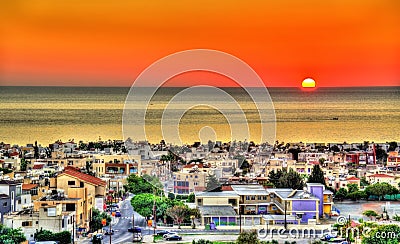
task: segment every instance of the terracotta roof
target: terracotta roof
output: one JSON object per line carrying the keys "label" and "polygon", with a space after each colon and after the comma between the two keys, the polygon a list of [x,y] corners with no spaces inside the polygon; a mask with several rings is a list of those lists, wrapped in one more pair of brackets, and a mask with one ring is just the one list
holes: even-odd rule
{"label": "terracotta roof", "polygon": [[44,165],[45,164],[35,164],[33,167],[33,169],[43,169]]}
{"label": "terracotta roof", "polygon": [[360,181],[360,179],[354,176],[347,178],[347,181]]}
{"label": "terracotta roof", "polygon": [[388,178],[394,178],[394,176],[392,176],[384,174],[374,174],[367,177],[373,177]]}
{"label": "terracotta roof", "polygon": [[30,190],[38,186],[38,184],[22,184],[22,190]]}
{"label": "terracotta roof", "polygon": [[203,163],[196,164],[192,163],[191,164],[185,165],[184,164],[183,168],[193,168],[194,166],[198,166],[198,168],[203,168]]}
{"label": "terracotta roof", "polygon": [[70,176],[86,182],[90,183],[94,185],[99,185],[106,186],[106,182],[102,180],[101,179],[84,173],[80,172],[76,169],[72,167],[66,167],[63,173],[58,176],[64,175],[68,175]]}
{"label": "terracotta roof", "polygon": [[233,191],[232,187],[229,185],[225,185],[227,186],[222,186],[221,190],[224,191]]}

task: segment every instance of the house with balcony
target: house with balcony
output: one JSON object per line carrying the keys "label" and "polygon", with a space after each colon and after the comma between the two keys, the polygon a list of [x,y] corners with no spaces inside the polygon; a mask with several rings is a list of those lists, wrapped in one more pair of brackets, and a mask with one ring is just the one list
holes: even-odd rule
{"label": "house with balcony", "polygon": [[218,225],[235,225],[238,223],[239,201],[239,196],[236,192],[232,191],[224,191],[220,192],[203,192],[195,193],[195,199],[196,207],[200,210],[201,216],[201,221],[202,225],[209,224],[212,222]]}
{"label": "house with balcony", "polygon": [[303,190],[281,189],[274,188],[266,190],[270,193],[271,202],[274,204],[270,207],[272,215],[263,216],[265,221],[273,224],[287,222],[295,224],[311,222],[310,220],[318,223],[320,218],[327,217],[331,214],[333,203],[333,193],[330,191],[325,189],[324,185],[317,183],[307,183],[307,186]]}
{"label": "house with balcony", "polygon": [[[77,228],[84,228],[89,229],[89,221],[92,217],[91,212],[87,213],[85,209],[84,198],[72,198],[66,195],[63,190],[59,189],[60,190],[50,190],[45,196],[38,200],[33,202],[33,212],[39,212],[41,208],[45,208],[50,207],[57,206],[62,209],[61,212],[69,212],[73,213],[73,220]],[[89,217],[84,215],[89,213]]]}
{"label": "house with balcony", "polygon": [[34,241],[34,236],[36,232],[42,229],[51,231],[55,233],[65,231],[71,232],[71,236],[73,236],[74,225],[75,219],[75,212],[67,211],[63,211],[62,203],[50,206],[41,206],[38,211],[33,211],[33,208],[26,209],[4,216],[4,225],[9,228],[15,229],[20,227],[25,236],[28,241]]}
{"label": "house with balcony", "polygon": [[64,198],[79,199],[80,203],[75,204],[81,204],[78,210],[72,210],[79,214],[76,219],[83,227],[88,227],[92,214],[92,208],[94,207],[102,209],[104,203],[104,199],[106,195],[106,189],[107,183],[99,178],[83,173],[72,167],[66,167],[64,171],[56,177],[53,183],[49,189],[53,191],[63,190]]}
{"label": "house with balcony", "polygon": [[21,199],[22,191],[22,181],[10,180],[0,180],[0,211],[1,223],[3,223],[3,218],[5,214],[18,211],[21,207],[22,203]]}

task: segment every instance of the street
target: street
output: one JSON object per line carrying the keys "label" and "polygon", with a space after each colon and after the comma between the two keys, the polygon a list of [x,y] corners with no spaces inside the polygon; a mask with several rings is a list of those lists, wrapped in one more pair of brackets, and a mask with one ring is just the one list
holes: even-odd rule
{"label": "street", "polygon": [[[111,243],[110,240],[110,236],[104,235],[103,243],[105,244],[110,243],[115,244],[119,243],[132,242],[133,233],[128,232],[128,228],[133,227],[132,221],[132,217],[134,213],[135,219],[134,225],[142,227],[142,234],[145,235],[150,231],[145,230],[146,224],[145,218],[140,215],[136,212],[134,212],[130,202],[131,197],[129,197],[120,203],[120,207],[121,217],[111,217],[113,218],[111,227],[114,231],[114,233],[111,237]],[[77,242],[83,244],[87,243],[91,243],[89,238],[82,238]]]}

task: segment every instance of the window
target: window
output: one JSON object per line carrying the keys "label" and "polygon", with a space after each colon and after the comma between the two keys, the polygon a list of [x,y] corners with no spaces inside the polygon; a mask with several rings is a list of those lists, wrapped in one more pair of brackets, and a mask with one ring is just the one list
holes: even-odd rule
{"label": "window", "polygon": [[32,222],[30,221],[23,221],[22,224],[23,227],[28,226],[32,226]]}
{"label": "window", "polygon": [[75,185],[75,181],[68,181],[68,185],[71,186]]}
{"label": "window", "polygon": [[80,182],[80,187],[84,187],[84,182]]}
{"label": "window", "polygon": [[67,203],[66,206],[66,211],[75,211],[75,204],[71,203]]}
{"label": "window", "polygon": [[258,200],[261,200],[262,198],[262,196],[258,196]]}
{"label": "window", "polygon": [[267,200],[267,196],[263,196],[263,200]]}
{"label": "window", "polygon": [[7,207],[8,204],[6,203],[8,202],[4,202],[3,205],[3,207]]}
{"label": "window", "polygon": [[251,196],[251,200],[255,200],[255,196],[253,196],[255,195]]}
{"label": "window", "polygon": [[246,196],[246,200],[250,200],[250,196]]}

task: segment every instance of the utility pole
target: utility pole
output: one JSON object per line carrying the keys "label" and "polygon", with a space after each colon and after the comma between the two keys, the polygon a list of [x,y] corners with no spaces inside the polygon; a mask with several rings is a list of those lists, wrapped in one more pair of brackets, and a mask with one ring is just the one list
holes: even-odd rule
{"label": "utility pole", "polygon": [[133,235],[133,239],[135,236],[135,226],[134,222],[135,224],[135,219],[134,208],[132,208],[133,212],[132,221]]}
{"label": "utility pole", "polygon": [[239,235],[242,231],[242,223],[241,208],[239,203],[239,209],[238,207],[239,215],[239,225],[240,229],[239,230]]}
{"label": "utility pole", "polygon": [[153,208],[153,229],[154,227],[153,231],[153,235],[157,234],[156,233],[156,204],[155,206],[156,200],[156,195],[154,191],[154,195]]}
{"label": "utility pole", "polygon": [[112,244],[112,219],[110,222],[110,229],[109,230],[110,232],[109,237],[110,235],[109,244]]}
{"label": "utility pole", "polygon": [[75,243],[75,225],[76,221],[75,223],[76,219],[75,221],[75,216],[73,216],[73,234],[72,232],[73,238],[73,243]]}
{"label": "utility pole", "polygon": [[286,231],[287,229],[287,215],[286,217],[287,211],[287,202],[288,201],[284,200],[285,201],[285,205],[284,208],[285,206],[284,211],[284,225]]}

